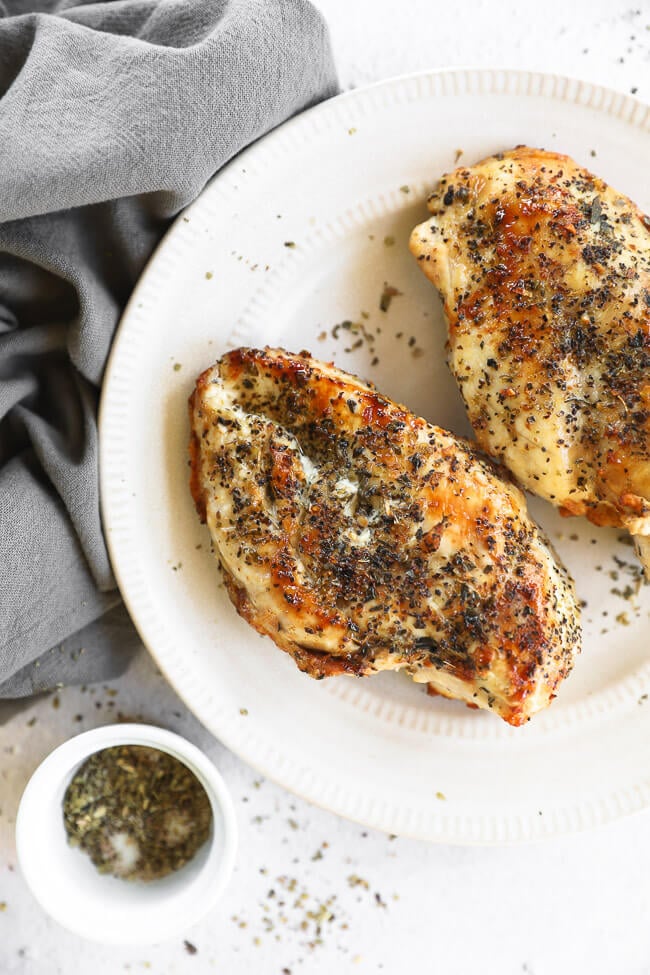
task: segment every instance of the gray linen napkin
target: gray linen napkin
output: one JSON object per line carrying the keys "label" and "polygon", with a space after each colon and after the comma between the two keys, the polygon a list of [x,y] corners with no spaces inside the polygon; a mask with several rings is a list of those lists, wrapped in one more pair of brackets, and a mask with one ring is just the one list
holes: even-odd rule
{"label": "gray linen napkin", "polygon": [[103,371],[118,318],[145,262],[173,217],[195,198],[210,177],[240,149],[299,110],[336,92],[337,85],[326,26],[307,0],[117,0],[90,4],[80,0],[0,0],[0,697],[16,697],[64,683],[107,679],[124,669],[138,641],[117,593],[100,524],[97,475],[97,404]]}

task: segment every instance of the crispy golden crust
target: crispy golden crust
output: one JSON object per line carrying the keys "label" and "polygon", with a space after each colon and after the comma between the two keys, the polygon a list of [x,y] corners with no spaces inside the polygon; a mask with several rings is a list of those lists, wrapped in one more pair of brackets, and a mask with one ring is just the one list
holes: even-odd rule
{"label": "crispy golden crust", "polygon": [[339,673],[366,675],[382,670],[401,669],[445,694],[494,710],[512,724],[519,724],[548,703],[571,667],[579,639],[578,613],[570,580],[554,560],[540,532],[527,515],[523,496],[467,443],[417,417],[355,377],[309,357],[276,350],[237,349],[200,376],[190,402],[192,490],[198,512],[208,523],[232,603],[251,625],[293,656],[299,668],[317,679]]}
{"label": "crispy golden crust", "polygon": [[441,292],[449,326],[450,364],[460,386],[480,446],[504,462],[524,486],[559,506],[565,514],[583,514],[596,524],[626,527],[633,535],[650,536],[650,221],[633,203],[567,157],[523,146],[446,175],[428,201],[431,217],[412,232],[411,248],[424,272]]}

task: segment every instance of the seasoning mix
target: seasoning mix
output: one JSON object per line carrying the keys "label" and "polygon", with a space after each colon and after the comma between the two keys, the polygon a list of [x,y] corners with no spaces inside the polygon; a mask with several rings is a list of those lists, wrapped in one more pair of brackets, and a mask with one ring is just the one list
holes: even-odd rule
{"label": "seasoning mix", "polygon": [[99,871],[128,880],[150,881],[161,878],[179,869],[192,859],[210,835],[212,816],[210,801],[198,779],[181,761],[164,752],[147,746],[123,745],[108,748],[94,754],[80,767],[67,788],[63,802],[64,823],[70,844],[86,852]]}

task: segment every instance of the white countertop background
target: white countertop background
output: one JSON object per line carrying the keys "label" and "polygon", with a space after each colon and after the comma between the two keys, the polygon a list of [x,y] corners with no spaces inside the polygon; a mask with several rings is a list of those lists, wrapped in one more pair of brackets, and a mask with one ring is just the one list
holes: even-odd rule
{"label": "white countertop background", "polygon": [[[359,973],[467,975],[479,970],[484,975],[650,975],[650,813],[587,834],[512,848],[466,848],[428,845],[368,831],[299,800],[263,778],[228,752],[191,716],[143,650],[127,675],[111,684],[87,689],[69,688],[21,707],[0,703],[0,975],[116,975],[120,973],[254,975]],[[202,747],[216,761],[233,793],[240,827],[240,849],[234,878],[220,906],[186,935],[196,952],[191,954],[181,938],[155,947],[109,948],[93,945],[67,933],[44,915],[29,893],[15,865],[14,820],[20,795],[33,769],[53,747],[77,732],[113,720],[118,712],[177,730]],[[544,4],[510,0],[468,0],[444,4],[437,0],[319,0],[318,5],[329,20],[343,88],[356,87],[396,74],[443,66],[499,66],[569,73],[650,100],[650,4],[602,0],[546,0]]]}

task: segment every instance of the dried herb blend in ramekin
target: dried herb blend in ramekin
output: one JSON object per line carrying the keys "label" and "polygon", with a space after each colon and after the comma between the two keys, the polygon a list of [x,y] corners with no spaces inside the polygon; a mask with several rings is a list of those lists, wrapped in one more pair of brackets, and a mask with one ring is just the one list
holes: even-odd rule
{"label": "dried herb blend in ramekin", "polygon": [[206,841],[210,833],[212,818],[210,801],[198,779],[182,762],[165,752],[147,746],[123,745],[108,748],[95,753],[77,771],[66,791],[63,802],[64,824],[70,843],[86,852],[100,872],[131,880],[151,881],[163,877],[185,865]]}

